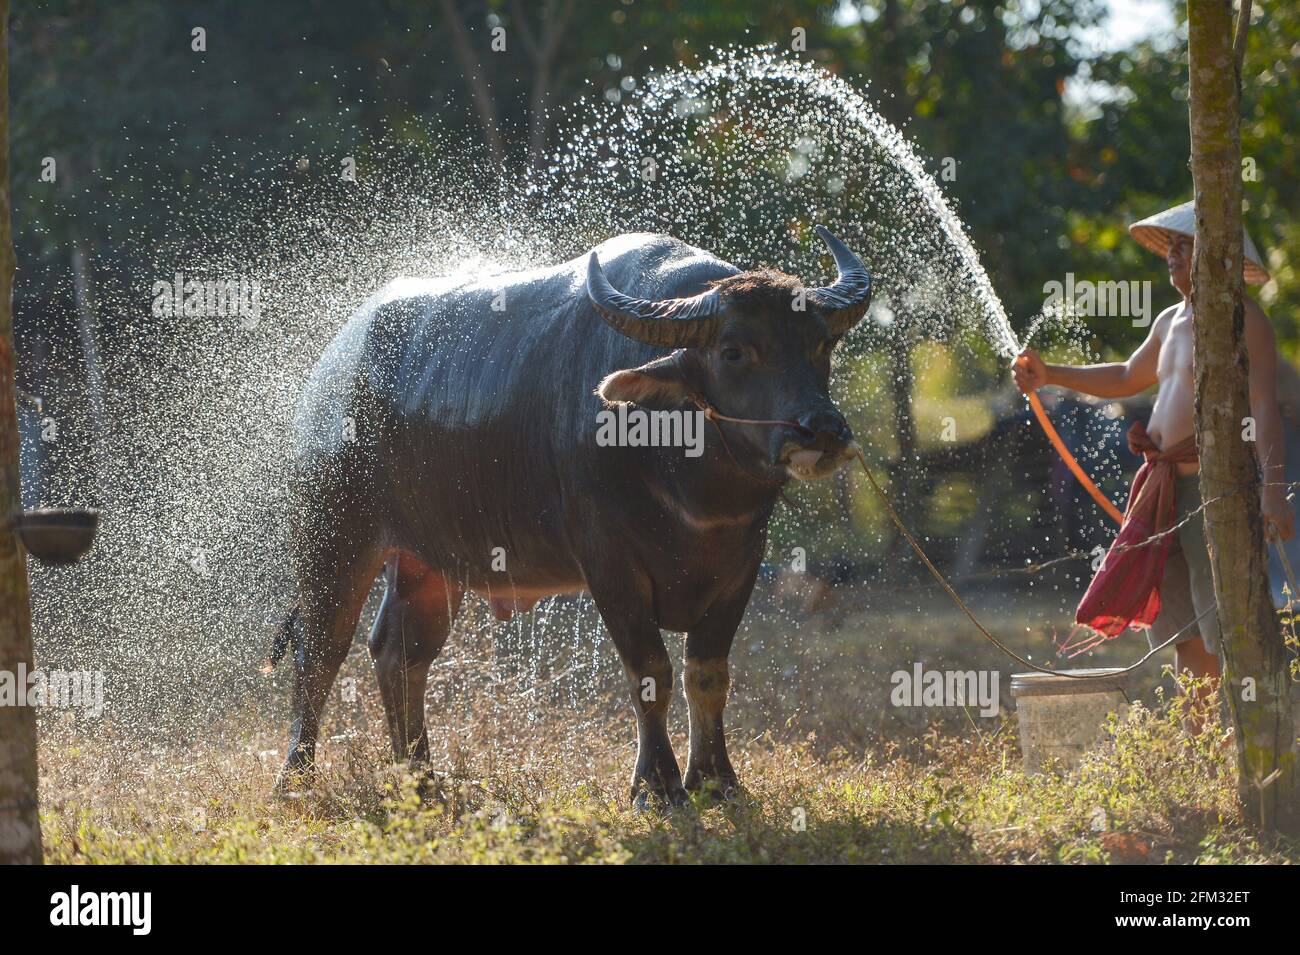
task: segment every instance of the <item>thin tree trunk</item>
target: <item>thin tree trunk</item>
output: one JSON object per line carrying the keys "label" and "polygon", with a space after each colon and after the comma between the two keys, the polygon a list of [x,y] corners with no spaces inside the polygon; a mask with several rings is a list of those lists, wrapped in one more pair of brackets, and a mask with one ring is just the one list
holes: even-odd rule
{"label": "thin tree trunk", "polygon": [[[19,468],[19,442],[15,398],[15,362],[12,315],[14,256],[12,243],[8,135],[8,0],[0,0],[0,672],[16,681],[15,691],[25,693],[25,682],[17,684],[18,670],[31,670],[33,659],[29,595],[25,553],[12,526],[11,517],[21,511]],[[0,864],[38,864],[43,860],[37,803],[37,762],[35,713],[28,705],[0,705]]]}
{"label": "thin tree trunk", "polygon": [[475,57],[472,43],[452,0],[440,0],[440,7],[452,39],[452,48],[461,66],[473,100],[490,154],[497,166],[504,166],[505,150],[492,91]]}
{"label": "thin tree trunk", "polygon": [[912,322],[912,316],[899,310],[890,337],[891,371],[891,384],[894,407],[895,425],[899,443],[899,458],[905,467],[910,467],[916,457],[917,435],[912,400],[915,378],[912,366],[913,348],[909,330],[904,323]]}
{"label": "thin tree trunk", "polygon": [[73,276],[74,296],[79,336],[82,346],[88,402],[95,432],[91,445],[91,454],[96,477],[102,476],[102,456],[108,433],[108,423],[105,402],[105,390],[96,333],[97,320],[93,297],[90,260],[84,244],[78,237],[73,239],[71,261]]}
{"label": "thin tree trunk", "polygon": [[900,37],[900,24],[901,14],[898,0],[885,0],[880,16],[881,32],[882,37],[878,54],[879,78],[882,87],[894,95],[879,97],[879,109],[892,124],[902,129],[911,117],[914,106],[908,93],[906,81],[907,49]]}
{"label": "thin tree trunk", "polygon": [[1195,425],[1201,460],[1201,493],[1207,505],[1206,536],[1210,549],[1225,663],[1223,690],[1235,730],[1239,772],[1239,796],[1246,812],[1260,827],[1295,832],[1300,824],[1300,798],[1286,656],[1271,598],[1259,495],[1260,483],[1251,444],[1242,440],[1242,421],[1251,414],[1248,389],[1248,355],[1244,335],[1238,67],[1234,55],[1230,0],[1188,0],[1190,88],[1189,105],[1197,226],[1192,288],[1196,394]]}
{"label": "thin tree trunk", "polygon": [[[890,474],[894,487],[902,490],[897,499],[901,513],[909,524],[918,504],[914,498],[917,436],[913,404],[914,376],[912,366],[913,345],[909,329],[916,316],[900,302],[894,304],[895,321],[889,332],[889,349],[894,425],[899,444],[897,461]],[[883,89],[894,95],[879,98],[880,110],[890,122],[902,129],[911,116],[912,108],[906,87],[906,52],[899,38],[901,13],[899,0],[885,0],[880,15],[881,42],[878,55],[879,79]],[[901,535],[894,535],[887,552],[894,567],[902,569],[908,560],[893,560],[903,543]],[[908,548],[902,550],[910,556]]]}
{"label": "thin tree trunk", "polygon": [[[914,376],[912,366],[912,342],[908,329],[914,317],[899,304],[895,309],[895,320],[889,331],[890,380],[895,432],[898,442],[898,456],[891,470],[891,483],[896,492],[895,502],[901,517],[909,524],[917,511],[916,486],[917,433],[913,405]],[[904,572],[909,563],[910,551],[903,546],[903,537],[895,533],[886,552],[893,567],[899,572]],[[898,558],[900,547],[907,556]]]}
{"label": "thin tree trunk", "polygon": [[529,161],[534,169],[540,169],[543,163],[546,141],[547,126],[546,119],[550,95],[550,59],[539,61],[534,67],[532,92],[530,97],[529,114]]}

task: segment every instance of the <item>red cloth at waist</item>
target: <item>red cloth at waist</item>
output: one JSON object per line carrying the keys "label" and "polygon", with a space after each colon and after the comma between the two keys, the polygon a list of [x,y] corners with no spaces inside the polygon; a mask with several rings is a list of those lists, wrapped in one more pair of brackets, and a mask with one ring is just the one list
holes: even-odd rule
{"label": "red cloth at waist", "polygon": [[1135,476],[1121,528],[1077,609],[1075,621],[1110,637],[1116,636],[1127,627],[1149,627],[1160,611],[1159,591],[1172,534],[1142,546],[1149,537],[1163,533],[1171,527],[1176,508],[1175,495],[1177,465],[1199,461],[1193,436],[1162,452],[1154,445],[1141,422],[1136,422],[1127,433],[1130,450],[1145,455],[1145,461]]}

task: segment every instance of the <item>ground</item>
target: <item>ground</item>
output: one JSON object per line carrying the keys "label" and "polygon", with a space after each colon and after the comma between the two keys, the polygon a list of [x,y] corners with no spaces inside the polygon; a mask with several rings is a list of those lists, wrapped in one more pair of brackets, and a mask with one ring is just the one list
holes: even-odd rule
{"label": "ground", "polygon": [[[435,774],[425,781],[391,765],[369,664],[359,644],[343,673],[356,679],[336,693],[316,791],[290,800],[269,794],[283,753],[286,671],[275,674],[274,692],[218,723],[148,743],[106,721],[90,732],[69,718],[42,724],[42,810],[47,859],[50,863],[221,862],[961,862],[1298,862],[1297,846],[1260,838],[1244,826],[1235,806],[1232,753],[1215,718],[1193,734],[1170,681],[1151,670],[1146,693],[1077,771],[1027,776],[1022,769],[1013,709],[991,720],[967,711],[901,711],[887,706],[889,668],[915,658],[937,667],[963,656],[967,666],[1000,665],[949,617],[918,618],[907,606],[910,597],[883,612],[878,599],[869,619],[877,640],[862,639],[867,619],[849,607],[836,619],[818,616],[793,635],[750,629],[737,644],[730,746],[746,793],[731,804],[698,803],[670,812],[637,812],[628,807],[626,788],[635,743],[606,653],[577,686],[567,686],[559,660],[547,675],[493,655],[491,629],[469,632],[436,664],[428,702]],[[680,699],[673,710],[678,754],[685,755]],[[934,633],[962,634],[935,644]],[[1131,643],[1114,654],[1136,656]]]}

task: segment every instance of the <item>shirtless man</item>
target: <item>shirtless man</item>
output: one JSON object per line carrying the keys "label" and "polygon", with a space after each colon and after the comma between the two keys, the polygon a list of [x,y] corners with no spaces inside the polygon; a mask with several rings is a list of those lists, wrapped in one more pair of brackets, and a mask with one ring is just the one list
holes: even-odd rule
{"label": "shirtless man", "polygon": [[[1194,433],[1193,318],[1190,299],[1195,224],[1193,203],[1189,202],[1129,227],[1133,237],[1147,248],[1165,254],[1171,283],[1183,301],[1160,312],[1144,342],[1126,362],[1084,366],[1049,365],[1030,349],[1022,354],[1027,360],[1012,365],[1015,382],[1025,393],[1048,384],[1103,398],[1131,397],[1158,383],[1159,391],[1146,431],[1159,449],[1168,449]],[[1250,404],[1256,427],[1256,451],[1262,473],[1261,506],[1268,537],[1293,538],[1293,514],[1284,490],[1285,443],[1275,394],[1276,354],[1274,334],[1259,304],[1245,296],[1245,336],[1248,349]],[[1212,606],[1215,599],[1202,519],[1199,515],[1181,527],[1170,550],[1160,591],[1161,610],[1149,634],[1153,646],[1161,644]],[[1200,640],[1192,629],[1176,645],[1176,671],[1217,678],[1220,674],[1220,633],[1216,613],[1207,613],[1198,625]],[[1178,464],[1175,525],[1201,506],[1197,462]],[[1244,237],[1246,281],[1259,284],[1269,278],[1248,235]]]}

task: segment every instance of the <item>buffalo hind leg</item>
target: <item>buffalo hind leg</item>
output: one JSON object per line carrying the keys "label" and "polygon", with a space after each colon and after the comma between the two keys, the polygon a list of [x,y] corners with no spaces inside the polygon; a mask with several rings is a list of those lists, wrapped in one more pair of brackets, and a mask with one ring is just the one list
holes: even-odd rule
{"label": "buffalo hind leg", "polygon": [[429,749],[424,710],[424,698],[430,665],[444,646],[461,598],[461,591],[448,586],[441,575],[427,568],[411,555],[399,554],[389,558],[386,570],[386,591],[369,640],[369,648],[374,664],[387,719],[395,759],[420,764],[428,761]]}
{"label": "buffalo hind leg", "polygon": [[313,770],[321,717],[329,691],[350,648],[361,611],[378,567],[378,558],[345,560],[317,559],[306,562],[299,574],[300,581],[302,638],[294,652],[293,721],[288,755],[276,786],[277,791],[289,790],[302,778],[309,777]]}

